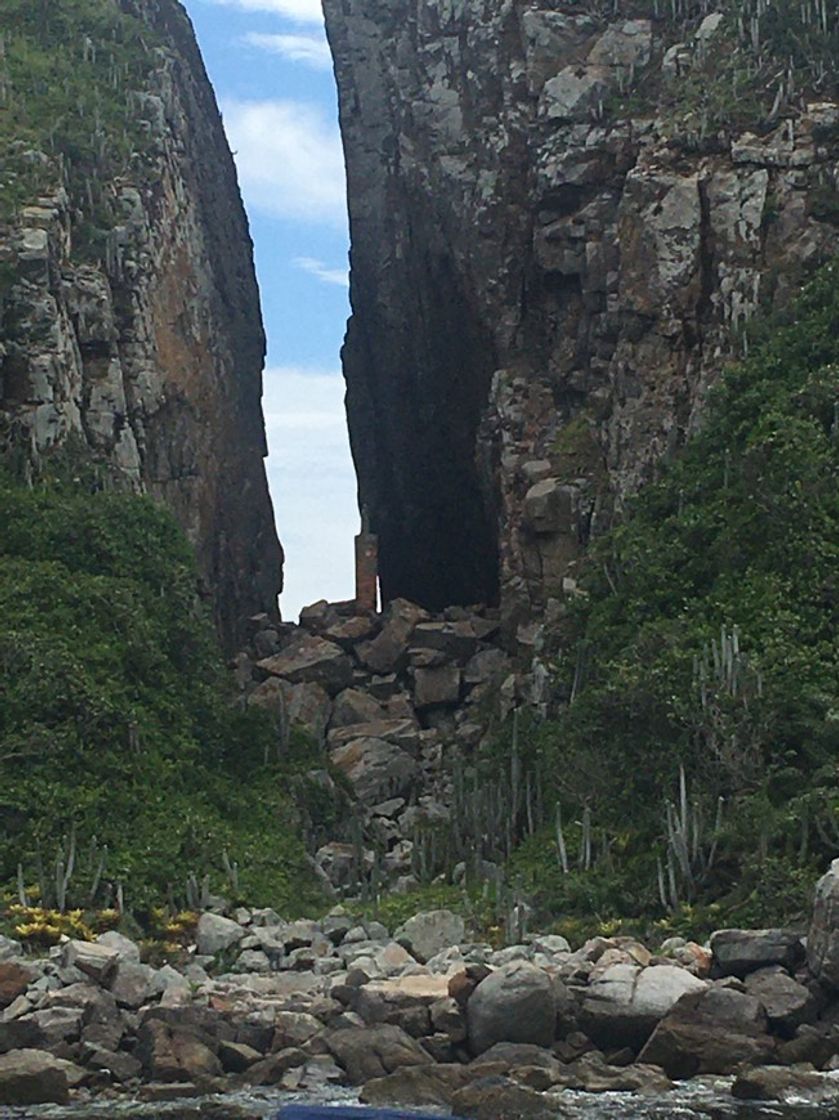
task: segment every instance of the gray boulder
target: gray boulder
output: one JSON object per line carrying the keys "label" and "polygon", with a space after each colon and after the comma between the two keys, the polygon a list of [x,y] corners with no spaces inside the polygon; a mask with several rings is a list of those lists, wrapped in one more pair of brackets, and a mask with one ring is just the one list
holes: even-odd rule
{"label": "gray boulder", "polygon": [[65,1063],[46,1053],[40,1051],[23,1049],[10,1052],[0,1058],[0,1105],[69,1104],[69,1086]]}
{"label": "gray boulder", "polygon": [[775,1042],[765,1033],[768,1025],[766,1014],[760,1002],[753,997],[730,988],[712,987],[705,991],[685,995],[658,1025],[639,1056],[639,1062],[659,1066],[673,1079],[686,1079],[701,1074],[725,1074],[734,1072],[743,1063],[758,1065],[770,1061],[775,1053]]}
{"label": "gray boulder", "polygon": [[810,971],[820,982],[833,989],[839,989],[839,859],[833,861],[829,870],[816,884],[813,912],[807,942],[807,957]]}
{"label": "gray boulder", "polygon": [[350,1028],[328,1031],[323,1036],[328,1049],[345,1071],[352,1084],[360,1085],[406,1067],[428,1065],[433,1061],[430,1055],[402,1029],[393,1025],[382,1025],[374,1027]]}
{"label": "gray boulder", "polygon": [[198,923],[196,939],[199,954],[212,957],[231,948],[244,938],[246,931],[235,922],[220,915],[209,913],[203,913]]}
{"label": "gray boulder", "polygon": [[760,930],[722,930],[714,933],[711,939],[711,947],[716,971],[718,975],[744,977],[749,973],[768,966],[777,965],[791,969],[803,960],[804,952],[800,934],[793,931],[780,929]]}
{"label": "gray boulder", "polygon": [[581,1013],[581,1028],[601,1047],[620,1048],[626,1046],[638,1048],[647,1040],[657,1024],[676,1004],[681,997],[690,992],[704,992],[708,985],[680,967],[666,965],[644,968],[628,963],[618,963],[611,966],[588,986]]}
{"label": "gray boulder", "polygon": [[791,1034],[799,1025],[815,1021],[818,1010],[818,1003],[809,989],[791,977],[782,968],[768,968],[750,974],[745,981],[747,992],[758,999],[765,1008],[770,1023],[774,1029],[787,1035]]}
{"label": "gray boulder", "polygon": [[347,777],[359,799],[366,803],[375,803],[389,797],[408,792],[418,771],[416,761],[408,752],[382,739],[374,738],[359,738],[333,750],[330,755],[332,763]]}
{"label": "gray boulder", "polygon": [[97,942],[116,952],[120,961],[130,961],[139,964],[141,956],[139,946],[133,941],[117,931],[108,931],[96,937]]}
{"label": "gray boulder", "polygon": [[351,659],[340,646],[312,635],[305,634],[297,637],[277,655],[259,662],[258,666],[268,675],[282,678],[294,684],[318,684],[333,696],[350,686],[353,678],[353,667]]}
{"label": "gray boulder", "polygon": [[61,957],[61,967],[66,968],[75,968],[98,983],[105,985],[114,971],[120,954],[114,949],[104,944],[71,940],[64,945]]}
{"label": "gray boulder", "polygon": [[548,1046],[553,1043],[556,1013],[554,988],[550,977],[544,972],[525,961],[517,961],[492,973],[478,984],[467,1003],[467,1019],[470,1050],[474,1056],[481,1054],[498,1042],[517,1042]]}
{"label": "gray boulder", "polygon": [[462,944],[465,938],[465,924],[463,918],[447,910],[437,910],[417,914],[402,925],[394,934],[396,940],[407,947],[420,962],[424,964],[439,953]]}

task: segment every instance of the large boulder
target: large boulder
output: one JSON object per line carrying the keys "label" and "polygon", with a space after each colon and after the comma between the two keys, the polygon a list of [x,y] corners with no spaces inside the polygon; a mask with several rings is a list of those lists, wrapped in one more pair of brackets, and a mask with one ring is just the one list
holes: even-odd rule
{"label": "large boulder", "polygon": [[0,1010],[4,1009],[13,1003],[17,998],[25,993],[29,984],[34,978],[33,972],[18,962],[0,963]]}
{"label": "large boulder", "polygon": [[644,1044],[657,1024],[686,993],[704,991],[708,986],[685,969],[668,965],[645,968],[629,963],[616,963],[605,970],[587,989],[581,1015],[581,1028],[601,1047],[620,1048],[626,1046],[638,1048]]}
{"label": "large boulder", "polygon": [[742,979],[750,973],[769,966],[776,965],[792,969],[804,959],[804,951],[800,934],[785,929],[739,930],[719,930],[711,937],[711,946],[716,972],[722,976],[734,975]]}
{"label": "large boulder", "polygon": [[747,992],[758,999],[766,1010],[769,1021],[773,1029],[788,1036],[800,1025],[814,1021],[818,1011],[818,1002],[811,991],[780,968],[776,967],[761,970],[750,974],[745,981]]}
{"label": "large boulder", "polygon": [[105,944],[84,942],[79,940],[71,940],[64,945],[61,957],[62,966],[66,968],[74,967],[98,983],[105,985],[113,974],[120,955],[118,951]]}
{"label": "large boulder", "polygon": [[51,1055],[40,1051],[23,1049],[10,1052],[0,1058],[0,1105],[69,1104],[69,1085],[66,1069],[68,1063],[60,1061]]}
{"label": "large boulder", "polygon": [[705,991],[692,993],[682,997],[673,1009],[658,1025],[638,1057],[640,1062],[659,1066],[673,1079],[686,1079],[701,1074],[726,1074],[734,1072],[742,1063],[761,1064],[771,1060],[776,1045],[766,1033],[768,1023],[765,1010],[756,998],[730,988],[712,987]]}
{"label": "large boulder", "polygon": [[498,1042],[517,1042],[548,1046],[553,1043],[556,1015],[556,1007],[553,983],[547,974],[526,961],[516,961],[492,973],[479,983],[472,994],[467,1005],[468,1042],[472,1055],[479,1055]]}
{"label": "large boulder", "polygon": [[129,1009],[138,1009],[156,995],[161,994],[165,987],[165,982],[159,978],[156,970],[145,964],[129,959],[119,961],[109,989],[119,1005]]}
{"label": "large boulder", "polygon": [[407,792],[415,779],[417,771],[416,760],[406,751],[382,739],[368,737],[355,739],[331,751],[330,757],[333,764],[350,782],[358,798],[369,805]]}
{"label": "large boulder", "polygon": [[196,937],[198,950],[201,955],[214,956],[231,948],[245,937],[245,930],[235,921],[213,913],[204,913],[199,920]]}
{"label": "large boulder", "polygon": [[447,910],[437,910],[417,914],[404,923],[395,933],[395,939],[407,947],[420,962],[424,964],[439,953],[445,950],[462,944],[465,938],[465,924],[463,918]]}
{"label": "large boulder", "polygon": [[167,1083],[196,1082],[219,1076],[222,1072],[222,1066],[213,1050],[195,1033],[188,1028],[180,1029],[160,1019],[147,1019],[140,1028],[135,1056],[141,1061],[144,1071],[150,1080]]}
{"label": "large boulder", "polygon": [[449,1110],[454,1093],[466,1085],[472,1076],[468,1068],[458,1064],[442,1064],[415,1066],[399,1069],[384,1077],[367,1082],[361,1091],[360,1099],[363,1104],[375,1106],[400,1106],[414,1109],[418,1107],[431,1107]]}
{"label": "large boulder", "polygon": [[448,982],[445,976],[423,975],[410,975],[388,980],[372,981],[356,989],[351,1007],[369,1025],[387,1023],[400,1026],[410,1035],[420,1038],[432,1033],[431,1008],[440,1000],[447,999]]}
{"label": "large boulder", "polygon": [[407,1067],[431,1064],[432,1059],[420,1044],[399,1027],[394,1025],[355,1028],[351,1027],[326,1032],[323,1037],[329,1050],[344,1070],[352,1084],[360,1085]]}
{"label": "large boulder", "polygon": [[310,634],[301,634],[278,654],[259,662],[258,667],[268,675],[282,678],[294,684],[314,683],[320,685],[331,695],[336,695],[351,685],[353,676],[353,661],[340,646]]}
{"label": "large boulder", "polygon": [[141,958],[140,946],[132,940],[117,931],[107,931],[96,938],[97,942],[117,952],[119,960],[139,963]]}
{"label": "large boulder", "polygon": [[807,940],[807,958],[810,971],[822,984],[834,989],[839,989],[839,859],[833,861],[829,870],[816,884],[813,912]]}

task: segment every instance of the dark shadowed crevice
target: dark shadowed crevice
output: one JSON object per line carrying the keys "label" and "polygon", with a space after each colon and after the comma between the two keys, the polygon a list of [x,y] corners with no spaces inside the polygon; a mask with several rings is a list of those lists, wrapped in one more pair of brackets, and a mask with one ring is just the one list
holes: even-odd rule
{"label": "dark shadowed crevice", "polygon": [[379,302],[375,288],[357,274],[354,295],[354,312],[343,353],[348,382],[348,415],[362,501],[380,538],[382,594],[386,601],[401,595],[434,610],[450,605],[497,601],[499,579],[497,542],[493,517],[480,486],[475,454],[476,435],[496,362],[490,334],[480,325],[445,252],[428,248],[416,250],[404,263],[399,288],[407,295],[396,308]]}

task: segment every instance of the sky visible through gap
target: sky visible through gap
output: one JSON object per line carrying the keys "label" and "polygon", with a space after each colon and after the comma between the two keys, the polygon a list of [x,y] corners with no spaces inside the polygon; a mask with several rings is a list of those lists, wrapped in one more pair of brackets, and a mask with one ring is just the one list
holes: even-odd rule
{"label": "sky visible through gap", "polygon": [[344,167],[337,122],[336,93],[319,0],[185,0],[222,111],[251,224],[268,341],[264,404],[269,448],[268,473],[280,535],[286,554],[283,617],[295,621],[301,607],[318,599],[341,600],[353,596],[353,538],[358,529],[356,485],[348,447],[339,354],[348,313],[347,232]]}

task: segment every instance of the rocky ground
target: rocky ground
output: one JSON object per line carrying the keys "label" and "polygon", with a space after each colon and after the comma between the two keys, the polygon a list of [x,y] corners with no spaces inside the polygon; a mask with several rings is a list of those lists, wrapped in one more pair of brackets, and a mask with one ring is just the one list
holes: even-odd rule
{"label": "rocky ground", "polygon": [[[299,625],[274,623],[267,615],[251,619],[252,643],[235,661],[238,680],[249,704],[267,709],[276,717],[282,740],[297,726],[325,748],[332,770],[346,779],[345,787],[355,801],[351,815],[361,828],[357,843],[346,837],[322,837],[314,858],[326,888],[337,893],[357,893],[359,876],[375,874],[399,891],[416,886],[418,835],[429,826],[438,827],[451,820],[455,802],[452,776],[458,760],[467,760],[490,733],[491,727],[521,704],[540,706],[539,685],[546,675],[538,660],[539,630],[526,628],[502,649],[499,612],[490,608],[451,608],[436,616],[405,600],[393,600],[382,614],[358,612],[354,603],[318,603],[302,611]],[[314,769],[308,777],[332,799],[340,795],[328,771]]]}
{"label": "rocky ground", "polygon": [[500,950],[469,941],[462,918],[444,910],[418,914],[392,935],[378,922],[359,922],[339,908],[319,921],[287,922],[271,910],[203,913],[186,964],[156,968],[141,962],[139,946],[117,932],[104,933],[94,942],[67,941],[36,960],[7,938],[0,946],[0,1104],[63,1103],[116,1092],[156,1101],[258,1085],[314,1093],[330,1086],[355,1085],[370,1104],[431,1105],[469,1116],[562,1114],[563,1090],[667,1093],[676,1082],[707,1074],[735,1074],[731,1092],[744,1099],[785,1100],[790,1094],[818,1099],[839,1093],[839,997],[839,864],[837,860],[818,886],[812,925],[806,938],[790,930],[719,930],[707,946],[672,938],[655,951],[627,938],[594,938],[575,951],[559,936],[543,935]]}

